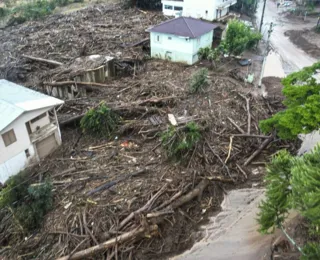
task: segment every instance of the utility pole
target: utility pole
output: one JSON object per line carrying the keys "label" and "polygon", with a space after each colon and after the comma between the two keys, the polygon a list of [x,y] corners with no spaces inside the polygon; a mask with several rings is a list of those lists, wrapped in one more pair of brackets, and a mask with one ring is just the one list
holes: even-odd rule
{"label": "utility pole", "polygon": [[261,34],[263,22],[265,10],[266,2],[268,0],[264,0],[263,8],[261,18],[259,30],[259,31]]}

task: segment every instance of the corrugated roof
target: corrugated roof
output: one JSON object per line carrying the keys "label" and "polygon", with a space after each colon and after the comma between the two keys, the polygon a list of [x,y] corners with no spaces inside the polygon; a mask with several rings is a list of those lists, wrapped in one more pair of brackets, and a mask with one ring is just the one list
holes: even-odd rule
{"label": "corrugated roof", "polygon": [[25,112],[43,108],[56,106],[64,103],[64,101],[58,99],[27,88],[8,81],[1,78],[0,83],[0,131],[2,130],[12,122],[18,117]]}
{"label": "corrugated roof", "polygon": [[170,34],[186,37],[192,38],[196,38],[211,31],[220,26],[217,24],[215,24],[203,21],[202,20],[189,17],[179,17],[164,22],[149,29],[150,32],[154,32]]}

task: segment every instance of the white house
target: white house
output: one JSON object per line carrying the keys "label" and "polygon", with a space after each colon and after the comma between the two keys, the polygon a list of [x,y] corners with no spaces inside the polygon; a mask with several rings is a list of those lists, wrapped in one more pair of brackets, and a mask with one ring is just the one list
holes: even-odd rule
{"label": "white house", "polygon": [[151,56],[156,58],[167,59],[172,61],[185,63],[191,65],[198,61],[198,52],[200,48],[213,46],[212,45],[214,30],[219,25],[188,17],[179,17],[174,19],[166,21],[149,29],[150,35]]}
{"label": "white house", "polygon": [[173,16],[177,16],[181,15],[187,17],[200,18],[212,21],[217,20],[228,14],[230,6],[231,6],[237,3],[237,0],[162,0],[163,10],[163,15]]}
{"label": "white house", "polygon": [[16,174],[27,166],[29,163],[38,161],[49,154],[61,144],[61,137],[55,107],[64,103],[63,101],[43,94],[2,79],[0,81],[0,183],[4,183],[9,177]]}

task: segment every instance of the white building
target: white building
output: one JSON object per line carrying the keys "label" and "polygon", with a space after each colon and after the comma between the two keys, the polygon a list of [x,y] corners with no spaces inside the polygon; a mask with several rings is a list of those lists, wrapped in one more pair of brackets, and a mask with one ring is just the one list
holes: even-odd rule
{"label": "white building", "polygon": [[4,183],[9,177],[16,174],[27,166],[29,163],[38,161],[49,154],[61,144],[61,136],[55,109],[55,106],[65,103],[60,100],[43,94],[2,79],[0,82],[0,183]]}
{"label": "white building", "polygon": [[177,16],[181,15],[187,17],[200,18],[212,21],[214,20],[218,20],[228,14],[230,6],[231,6],[237,3],[237,0],[162,0],[163,10],[163,15],[173,16]]}
{"label": "white building", "polygon": [[213,30],[218,27],[218,25],[207,22],[201,20],[188,17],[180,17],[166,21],[149,29],[150,35],[151,56],[155,58],[166,59],[171,61],[185,63],[191,65],[198,61],[198,52],[200,48],[209,47],[211,48],[214,34]]}

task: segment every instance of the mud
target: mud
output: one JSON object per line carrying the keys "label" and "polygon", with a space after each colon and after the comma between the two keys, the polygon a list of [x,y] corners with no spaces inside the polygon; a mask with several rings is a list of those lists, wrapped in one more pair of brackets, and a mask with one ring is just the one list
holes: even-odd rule
{"label": "mud", "polygon": [[290,41],[292,42],[301,49],[311,56],[317,59],[320,59],[320,34],[317,33],[311,30],[306,30],[302,31],[298,30],[290,30],[285,32],[285,35],[289,37]]}

